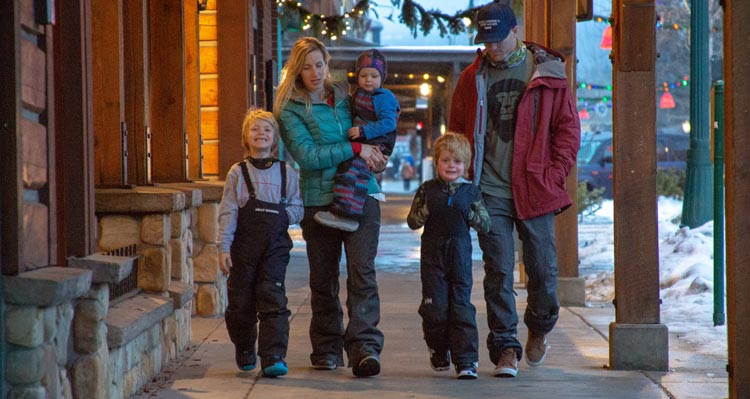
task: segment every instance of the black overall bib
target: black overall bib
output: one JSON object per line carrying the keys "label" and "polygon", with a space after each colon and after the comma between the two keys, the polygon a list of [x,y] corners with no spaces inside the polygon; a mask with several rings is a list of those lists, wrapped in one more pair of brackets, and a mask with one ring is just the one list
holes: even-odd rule
{"label": "black overall bib", "polygon": [[[225,318],[230,339],[238,349],[254,351],[256,338],[258,339],[258,355],[262,358],[285,357],[288,343],[290,312],[287,308],[287,301],[284,282],[292,244],[288,231],[289,221],[285,208],[286,198],[286,173],[285,162],[280,161],[281,179],[281,200],[279,204],[268,203],[257,199],[248,172],[246,164],[243,160],[240,165],[250,196],[246,204],[238,210],[237,227],[230,249],[230,253],[233,265],[227,281],[228,291],[228,306],[225,314]],[[258,320],[259,327],[255,328]]]}
{"label": "black overall bib", "polygon": [[457,365],[474,363],[478,361],[478,334],[476,322],[476,310],[471,302],[472,276],[472,248],[468,215],[471,204],[478,194],[476,185],[463,184],[452,194],[438,180],[434,179],[423,184],[429,213],[421,240],[421,274],[423,299],[418,311],[423,319],[423,334],[428,347],[439,352],[450,350],[453,363]]}

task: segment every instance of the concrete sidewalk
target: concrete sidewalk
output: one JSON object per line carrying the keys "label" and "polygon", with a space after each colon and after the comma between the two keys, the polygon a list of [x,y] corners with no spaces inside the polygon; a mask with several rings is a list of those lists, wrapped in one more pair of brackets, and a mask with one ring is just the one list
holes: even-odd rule
{"label": "concrete sidewalk", "polygon": [[[727,375],[723,361],[694,353],[670,338],[670,364],[673,371],[666,373],[608,370],[607,327],[614,318],[613,307],[562,308],[558,325],[549,336],[550,349],[544,365],[531,369],[522,360],[518,377],[511,379],[492,378],[493,366],[488,359],[484,342],[487,332],[482,286],[483,273],[480,262],[475,263],[473,301],[476,306],[480,331],[480,356],[479,379],[474,381],[458,381],[453,371],[433,372],[429,367],[427,350],[421,335],[421,320],[417,313],[421,290],[418,272],[404,273],[378,272],[381,302],[381,328],[385,335],[381,375],[371,378],[353,378],[350,367],[326,372],[310,368],[309,355],[311,350],[307,333],[310,319],[309,292],[307,285],[307,258],[296,252],[289,266],[287,279],[289,307],[293,314],[287,359],[290,370],[287,376],[275,379],[259,377],[259,371],[239,372],[234,363],[233,347],[228,338],[223,319],[193,318],[193,347],[154,379],[137,398],[261,398],[265,399],[302,398],[468,398],[491,397],[516,398],[679,398],[725,398],[727,394]],[[525,290],[517,286],[519,310],[525,307]],[[521,342],[525,342],[526,329],[521,324],[519,332]],[[346,288],[342,275],[342,291]]]}

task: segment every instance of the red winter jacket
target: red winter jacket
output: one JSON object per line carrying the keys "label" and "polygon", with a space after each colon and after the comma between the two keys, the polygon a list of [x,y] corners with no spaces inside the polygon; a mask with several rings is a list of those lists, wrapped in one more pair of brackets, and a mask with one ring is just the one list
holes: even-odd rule
{"label": "red winter jacket", "polygon": [[[535,63],[531,79],[517,107],[517,118],[514,141],[511,182],[517,218],[528,219],[552,212],[558,213],[573,204],[566,190],[566,178],[575,163],[580,143],[580,124],[574,100],[568,84],[563,57],[553,51],[532,43],[526,43],[529,57],[534,57]],[[448,130],[465,134],[472,145],[473,161],[468,173],[475,184],[479,184],[484,151],[486,128],[486,68],[482,51],[478,50],[474,62],[461,73],[452,98]]]}

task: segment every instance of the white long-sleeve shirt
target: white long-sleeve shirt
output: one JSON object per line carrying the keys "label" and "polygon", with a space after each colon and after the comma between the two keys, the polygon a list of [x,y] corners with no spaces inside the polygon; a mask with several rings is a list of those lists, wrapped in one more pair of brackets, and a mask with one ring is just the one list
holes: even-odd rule
{"label": "white long-sleeve shirt", "polygon": [[[239,208],[245,205],[250,195],[239,164],[235,164],[229,170],[225,183],[219,211],[219,228],[217,240],[220,253],[229,253],[237,226],[237,220]],[[281,188],[280,162],[275,162],[269,169],[257,169],[249,161],[245,160],[254,191],[257,199],[263,201],[276,204],[280,203]],[[300,223],[304,214],[304,209],[301,197],[297,172],[287,164],[286,169],[286,211],[288,215],[290,225]]]}

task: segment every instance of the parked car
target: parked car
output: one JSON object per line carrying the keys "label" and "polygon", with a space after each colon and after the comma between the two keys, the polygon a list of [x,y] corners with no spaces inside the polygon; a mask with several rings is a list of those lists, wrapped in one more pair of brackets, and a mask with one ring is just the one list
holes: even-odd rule
{"label": "parked car", "polygon": [[[603,198],[613,198],[613,165],[612,132],[583,132],[581,139],[581,145],[578,155],[578,181],[586,183],[586,187],[590,190],[598,188],[604,188]],[[680,133],[658,133],[657,138],[657,170],[671,169],[686,170],[687,153],[689,146],[689,135]]]}

